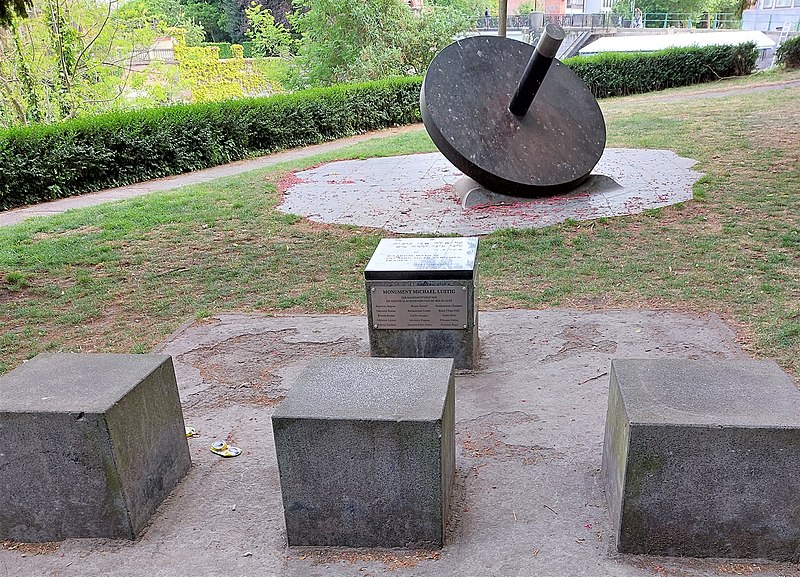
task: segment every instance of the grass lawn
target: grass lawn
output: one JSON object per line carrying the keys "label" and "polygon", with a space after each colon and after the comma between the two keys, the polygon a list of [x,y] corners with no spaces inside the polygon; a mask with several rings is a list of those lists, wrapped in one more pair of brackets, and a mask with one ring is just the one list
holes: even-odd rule
{"label": "grass lawn", "polygon": [[[800,73],[768,73],[747,79],[603,101],[610,147],[664,148],[698,160],[705,177],[695,186],[695,201],[630,217],[564,224],[537,230],[506,230],[483,237],[480,250],[481,308],[650,308],[717,313],[736,330],[743,346],[755,356],[773,358],[798,378],[800,365],[800,87],[709,96],[706,92],[800,78]],[[368,141],[330,154],[204,184],[0,228],[0,374],[42,351],[146,352],[187,319],[206,317],[220,311],[305,312],[364,312],[363,269],[382,233],[353,227],[318,225],[274,211],[280,184],[291,171],[327,160],[436,150],[423,131]]]}

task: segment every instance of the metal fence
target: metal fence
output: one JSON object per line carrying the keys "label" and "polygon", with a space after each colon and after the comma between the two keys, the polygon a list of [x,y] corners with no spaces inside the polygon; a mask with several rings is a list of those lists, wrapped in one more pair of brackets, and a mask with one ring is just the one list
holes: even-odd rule
{"label": "metal fence", "polygon": [[[530,26],[530,15],[512,15],[507,17],[507,29],[514,30],[520,30]],[[499,18],[495,16],[491,16],[489,17],[482,17],[476,21],[476,28],[480,30],[497,30],[499,27]]]}
{"label": "metal fence", "polygon": [[706,13],[702,14],[680,13],[662,13],[651,12],[643,14],[643,27],[648,28],[693,28],[716,29],[740,29],[741,25],[741,19],[737,19],[733,13]]}
{"label": "metal fence", "polygon": [[[647,28],[694,28],[717,29],[741,29],[741,19],[737,19],[733,13],[708,13],[700,14],[651,12],[643,14],[642,27]],[[604,13],[556,14],[544,15],[544,22],[554,22],[566,28],[597,29],[607,29],[612,27],[629,28],[637,27],[629,16],[615,15],[605,12]],[[507,30],[523,30],[531,27],[531,15],[514,15],[507,18]],[[498,17],[483,17],[476,21],[477,30],[498,30]]]}
{"label": "metal fence", "polygon": [[[608,13],[600,13],[588,14],[585,13],[581,14],[554,14],[544,15],[544,23],[552,22],[560,25],[566,28],[573,28],[590,29],[609,28],[615,25],[617,17],[612,16]],[[507,18],[507,30],[524,30],[532,27],[531,15],[514,15]],[[484,17],[475,22],[477,30],[498,30],[498,17]]]}

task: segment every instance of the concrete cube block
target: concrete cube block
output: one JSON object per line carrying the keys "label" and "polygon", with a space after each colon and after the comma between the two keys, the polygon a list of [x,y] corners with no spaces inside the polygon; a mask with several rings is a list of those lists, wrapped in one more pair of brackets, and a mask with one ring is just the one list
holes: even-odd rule
{"label": "concrete cube block", "polygon": [[191,464],[172,360],[170,356],[103,354],[41,354],[0,378],[0,539],[29,542],[54,541],[75,537],[135,538],[147,524],[154,511],[188,471]]}
{"label": "concrete cube block", "polygon": [[314,360],[298,378],[272,418],[289,546],[416,547],[442,546],[455,464],[454,429],[454,372],[452,359],[337,358]]}
{"label": "concrete cube block", "polygon": [[606,494],[620,552],[674,556],[752,558],[797,561],[800,544],[800,394],[792,380],[772,361],[736,360],[695,361],[672,359],[651,360],[617,359],[612,361],[607,417],[603,453],[603,472]]}

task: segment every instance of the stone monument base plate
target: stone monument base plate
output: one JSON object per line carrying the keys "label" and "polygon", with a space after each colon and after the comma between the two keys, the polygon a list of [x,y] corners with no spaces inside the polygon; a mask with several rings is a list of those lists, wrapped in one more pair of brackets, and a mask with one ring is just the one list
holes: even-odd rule
{"label": "stone monument base plate", "polygon": [[[453,185],[454,190],[461,202],[463,209],[478,207],[502,206],[512,204],[541,202],[541,198],[515,196],[489,190],[469,177],[463,176],[456,181]],[[551,196],[566,199],[574,196],[610,193],[622,188],[613,178],[599,174],[591,174],[586,181],[572,191]]]}

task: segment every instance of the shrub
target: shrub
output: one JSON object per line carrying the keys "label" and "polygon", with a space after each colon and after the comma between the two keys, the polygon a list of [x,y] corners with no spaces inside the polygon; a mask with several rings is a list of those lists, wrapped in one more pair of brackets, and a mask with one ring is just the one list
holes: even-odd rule
{"label": "shrub", "polygon": [[[229,59],[233,57],[232,47],[231,43],[202,43],[201,47],[217,47],[219,50],[219,59]],[[252,41],[245,41],[240,43],[243,49],[243,58],[253,58],[257,56],[254,53]]]}
{"label": "shrub", "polygon": [[619,96],[653,91],[711,81],[726,77],[746,75],[752,71],[758,55],[753,43],[747,43],[739,45],[676,48],[650,53],[603,53],[586,57],[574,57],[563,62],[585,81],[596,97]]}
{"label": "shrub", "polygon": [[778,48],[776,53],[777,63],[789,68],[800,68],[800,34],[790,39],[785,40]]}
{"label": "shrub", "polygon": [[261,98],[160,108],[87,117],[52,125],[41,125],[0,132],[0,210],[22,205],[138,182],[208,167],[252,156],[343,137],[376,129],[418,121],[421,78],[405,78],[353,85],[345,85]]}

